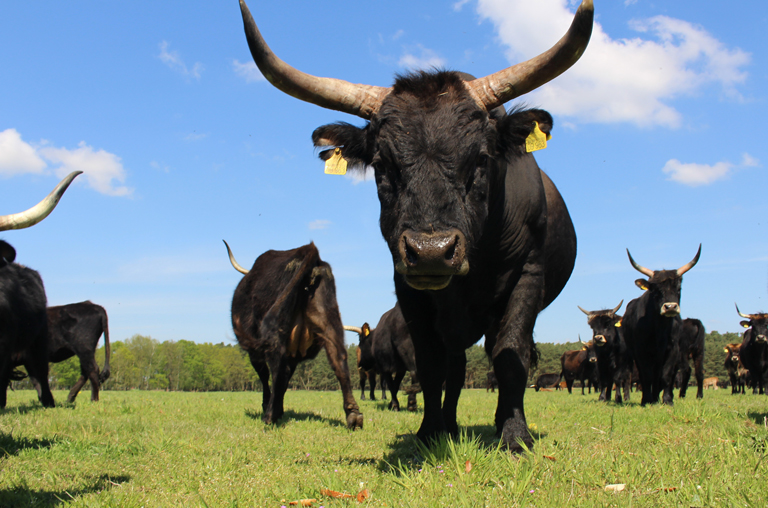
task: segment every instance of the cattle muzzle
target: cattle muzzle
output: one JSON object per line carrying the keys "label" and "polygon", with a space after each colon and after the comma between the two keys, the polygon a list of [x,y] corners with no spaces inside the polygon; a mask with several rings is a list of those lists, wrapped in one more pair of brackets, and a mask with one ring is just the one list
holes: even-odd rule
{"label": "cattle muzzle", "polygon": [[594,340],[596,346],[601,347],[599,346],[604,346],[607,342],[607,341],[604,335],[595,335],[593,340]]}
{"label": "cattle muzzle", "polygon": [[768,336],[767,336],[763,334],[760,334],[756,336],[756,342],[760,343],[764,343],[768,342]]}
{"label": "cattle muzzle", "polygon": [[590,363],[595,363],[597,362],[597,358],[595,357],[590,357],[589,360]]}
{"label": "cattle muzzle", "polygon": [[454,275],[466,275],[469,270],[469,263],[466,256],[466,238],[458,229],[452,228],[444,231],[424,233],[408,230],[403,233],[398,244],[398,253],[400,258],[395,267],[396,271],[404,276],[407,284],[417,290],[439,290],[448,286]]}
{"label": "cattle muzzle", "polygon": [[674,317],[680,315],[680,308],[678,303],[670,302],[666,302],[661,307],[661,315],[665,317]]}

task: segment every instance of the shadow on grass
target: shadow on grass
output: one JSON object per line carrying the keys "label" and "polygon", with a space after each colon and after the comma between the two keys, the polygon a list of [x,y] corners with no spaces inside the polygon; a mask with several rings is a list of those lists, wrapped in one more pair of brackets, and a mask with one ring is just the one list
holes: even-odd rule
{"label": "shadow on grass", "polygon": [[765,426],[768,424],[768,412],[759,412],[749,411],[748,416],[755,424]]}
{"label": "shadow on grass", "polygon": [[100,492],[130,481],[130,476],[116,476],[103,475],[93,479],[91,486],[80,489],[73,489],[57,491],[36,491],[20,486],[4,490],[0,490],[0,506],[6,507],[54,507],[69,503],[80,496]]}
{"label": "shadow on grass", "polygon": [[17,406],[0,409],[0,415],[5,414],[19,414],[21,415],[36,411],[47,409],[42,406],[39,402],[32,402],[28,403],[23,403]]}
{"label": "shadow on grass", "polygon": [[[47,449],[52,447],[57,442],[50,439],[37,439],[24,437],[14,438],[12,434],[0,433],[0,458],[12,455],[16,455],[21,451],[30,449],[33,450]],[[0,506],[7,506],[1,503],[0,503]]]}
{"label": "shadow on grass", "polygon": [[[341,413],[337,419],[334,419],[319,415],[315,413],[296,412],[288,409],[279,420],[273,426],[277,428],[284,427],[290,420],[301,421],[313,421],[322,423],[331,426],[339,427],[341,426],[345,427],[346,423],[342,419]],[[261,421],[263,412],[254,410],[246,410],[245,414],[248,418]]]}

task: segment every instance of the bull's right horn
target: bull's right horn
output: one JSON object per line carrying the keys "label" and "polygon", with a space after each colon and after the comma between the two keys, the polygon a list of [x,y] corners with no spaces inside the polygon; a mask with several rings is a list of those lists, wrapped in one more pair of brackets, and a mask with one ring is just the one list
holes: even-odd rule
{"label": "bull's right horn", "polygon": [[587,346],[587,344],[583,342],[580,338],[580,333],[578,336],[578,340],[581,345],[586,346]]}
{"label": "bull's right horn", "polygon": [[240,265],[238,264],[233,255],[229,246],[225,240],[223,240],[227,249],[230,261],[233,267],[239,272],[247,275],[250,271],[245,269]]}
{"label": "bull's right horn", "polygon": [[739,309],[737,304],[735,304],[738,315],[743,318],[748,319],[754,319],[754,316],[752,315],[741,313]]}
{"label": "bull's right horn", "polygon": [[592,313],[584,309],[577,305],[578,308],[585,314],[589,317],[593,316],[592,315]]}
{"label": "bull's right horn", "polygon": [[0,231],[15,229],[21,229],[30,227],[40,222],[44,219],[51,213],[70,184],[83,171],[74,171],[65,177],[53,190],[49,195],[36,205],[26,211],[15,214],[0,216]]}
{"label": "bull's right horn", "polygon": [[627,253],[630,261],[632,265],[636,270],[650,278],[654,276],[654,271],[644,267],[636,263],[632,257],[628,249],[627,248]]}
{"label": "bull's right horn", "polygon": [[347,331],[351,331],[360,334],[362,334],[362,328],[358,327],[344,325],[343,328],[343,329]]}

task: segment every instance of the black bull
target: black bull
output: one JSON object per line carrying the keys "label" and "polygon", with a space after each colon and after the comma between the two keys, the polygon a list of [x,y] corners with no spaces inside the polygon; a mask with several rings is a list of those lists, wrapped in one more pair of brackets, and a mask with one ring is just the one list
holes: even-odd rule
{"label": "black bull", "polygon": [[[241,347],[247,354],[263,386],[262,419],[265,423],[274,423],[284,415],[283,403],[288,384],[299,362],[315,358],[321,349],[325,349],[330,364],[340,384],[347,426],[352,429],[363,427],[363,417],[353,396],[341,319],[336,298],[335,284],[330,265],[322,261],[313,242],[304,246],[286,251],[269,250],[258,257],[249,271],[237,264],[227,244],[228,255],[235,269],[245,274],[236,288],[232,302],[232,323],[234,332]],[[270,372],[273,381],[270,391]]]}
{"label": "black bull", "polygon": [[641,405],[658,402],[659,396],[663,390],[663,403],[673,405],[673,385],[680,361],[680,336],[682,329],[679,304],[681,295],[682,276],[698,262],[701,251],[700,245],[698,251],[692,261],[676,270],[651,270],[636,263],[627,250],[630,262],[634,268],[648,277],[648,279],[636,279],[635,284],[646,292],[642,296],[629,302],[622,320],[622,327],[625,340],[635,359],[643,389]]}
{"label": "black bull", "polygon": [[[16,257],[16,250],[9,244],[0,240],[0,409],[6,406],[6,394],[9,383],[15,377],[13,371],[14,365],[24,365],[28,374],[39,380],[40,384],[38,395],[40,402],[46,407],[54,407],[55,403],[48,384],[48,330],[46,314],[47,301],[41,277],[36,271],[14,262]],[[53,210],[72,181],[82,171],[76,171],[65,177],[49,195],[34,207],[20,213],[0,217],[0,231],[28,228],[41,221]]]}
{"label": "black bull", "polygon": [[548,82],[570,67],[584,52],[592,31],[593,0],[583,0],[566,35],[550,50],[528,61],[476,80],[457,72],[436,71],[398,77],[391,88],[352,84],[342,80],[312,76],[292,68],[270,51],[244,2],[240,2],[250,52],[263,75],[279,89],[302,100],[370,120],[362,129],[345,123],[318,127],[312,138],[323,159],[346,160],[352,170],[373,166],[381,208],[380,228],[393,256],[395,290],[415,347],[417,367],[424,396],[424,417],[417,435],[423,442],[445,432],[457,436],[456,408],[465,377],[465,350],[485,335],[485,344],[499,381],[499,397],[495,420],[503,445],[515,451],[532,444],[522,405],[529,368],[537,360],[532,335],[537,314],[558,296],[573,271],[577,240],[567,208],[552,181],[540,170],[526,148],[526,139],[534,132],[543,137],[552,129],[551,115],[541,110],[514,111],[506,115],[501,105]]}
{"label": "black bull", "polygon": [[746,330],[743,335],[743,339],[740,351],[740,357],[744,365],[748,370],[752,381],[753,393],[768,393],[768,313],[745,314],[740,312],[737,305],[736,307],[738,314],[747,320],[739,322]]}

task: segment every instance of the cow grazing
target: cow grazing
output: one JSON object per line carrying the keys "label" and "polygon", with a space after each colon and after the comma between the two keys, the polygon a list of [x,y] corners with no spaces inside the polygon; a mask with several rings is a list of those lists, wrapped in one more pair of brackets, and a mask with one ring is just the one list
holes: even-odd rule
{"label": "cow grazing", "polygon": [[730,383],[732,388],[732,394],[740,393],[745,395],[748,370],[745,367],[741,360],[740,354],[741,344],[735,343],[724,346],[724,351],[726,355],[724,366],[729,376]]}
{"label": "cow grazing", "polygon": [[534,445],[525,418],[523,401],[529,369],[537,360],[532,334],[537,315],[555,299],[569,278],[575,262],[576,235],[565,204],[552,181],[539,169],[530,151],[543,144],[552,127],[552,118],[546,111],[517,109],[505,114],[503,104],[552,80],[576,62],[586,49],[593,25],[593,0],[583,0],[566,35],[550,50],[530,60],[479,79],[463,73],[444,71],[421,72],[397,77],[392,88],[353,84],[342,80],[312,76],[291,68],[270,51],[244,2],[240,2],[250,52],[262,73],[275,87],[299,99],[369,120],[363,128],[341,123],[318,127],[312,135],[314,144],[321,148],[320,156],[333,169],[344,161],[353,171],[373,167],[381,209],[380,228],[393,259],[396,294],[415,347],[416,361],[424,396],[424,416],[417,435],[424,442],[444,433],[457,436],[456,406],[465,380],[466,349],[483,337],[500,386],[495,421],[503,445],[515,452]]}
{"label": "cow grazing", "polygon": [[[49,362],[58,363],[76,355],[80,363],[81,376],[70,391],[66,402],[74,402],[80,390],[89,379],[91,383],[91,401],[99,401],[99,385],[107,380],[110,374],[109,362],[110,358],[110,349],[108,325],[108,317],[105,308],[88,301],[78,303],[47,308],[49,337],[48,354]],[[95,358],[95,354],[99,340],[104,334],[105,352],[105,359],[104,368],[100,371]]]}
{"label": "cow grazing", "polygon": [[[340,384],[343,396],[347,427],[351,429],[363,428],[363,417],[353,396],[340,315],[336,298],[335,284],[330,265],[322,261],[313,242],[304,246],[286,251],[269,250],[258,257],[250,270],[243,269],[236,261],[227,244],[227,250],[233,267],[245,275],[234,292],[231,317],[234,332],[241,347],[247,354],[263,386],[262,419],[265,423],[276,423],[283,415],[283,400],[291,377],[299,362],[315,358],[324,347],[328,360]],[[269,384],[270,372],[272,380],[272,391]]]}
{"label": "cow grazing", "polygon": [[546,373],[538,376],[535,383],[534,388],[537,392],[541,389],[551,388],[560,389],[560,374],[556,373]]}
{"label": "cow grazing", "polygon": [[[344,330],[354,332],[358,334],[358,346],[356,349],[356,362],[360,378],[361,400],[366,400],[365,391],[366,381],[368,381],[370,392],[370,400],[375,401],[375,394],[377,374],[375,368],[366,369],[361,366],[364,362],[363,358],[364,352],[360,345],[366,341],[371,332],[370,325],[366,322],[362,327],[344,326]],[[382,378],[381,387],[383,400],[387,400],[385,383]]]}
{"label": "cow grazing", "polygon": [[581,381],[582,395],[584,395],[585,381],[590,382],[590,394],[591,392],[591,382],[596,371],[597,358],[595,348],[592,342],[588,343],[583,343],[580,338],[579,341],[582,345],[582,349],[578,350],[571,350],[564,352],[561,356],[561,376],[566,384],[569,394],[571,394],[574,381],[577,379]]}
{"label": "cow grazing", "polygon": [[646,293],[628,303],[622,322],[623,335],[637,365],[643,390],[641,405],[658,402],[660,393],[664,392],[663,403],[673,405],[673,383],[680,361],[680,337],[682,326],[680,315],[680,305],[682,276],[697,264],[701,253],[701,244],[693,260],[676,270],[651,270],[637,264],[627,249],[630,262],[635,269],[649,278],[635,280],[635,284]]}
{"label": "cow grazing", "polygon": [[739,322],[746,330],[743,335],[743,339],[740,351],[740,359],[748,370],[753,384],[753,393],[768,393],[768,313],[745,314],[740,312],[736,304],[737,314],[747,320]]}
{"label": "cow grazing", "polygon": [[494,392],[498,386],[498,382],[494,373],[491,369],[486,376],[486,391]]}
{"label": "cow grazing", "polygon": [[697,398],[703,398],[703,386],[704,374],[703,369],[705,342],[705,329],[703,323],[697,319],[687,318],[682,321],[682,325],[680,337],[680,366],[681,380],[679,392],[679,397],[684,398],[686,393],[691,374],[690,360],[694,361],[694,372],[697,384]]}
{"label": "cow grazing", "polygon": [[703,386],[708,389],[711,388],[715,390],[719,389],[718,384],[718,378],[716,377],[710,377],[703,380]]}
{"label": "cow grazing", "polygon": [[[389,408],[396,411],[400,410],[397,394],[406,372],[410,372],[412,383],[417,385],[418,381],[414,348],[408,329],[398,304],[382,315],[378,324],[367,336],[360,339],[361,357],[360,366],[366,369],[374,369],[379,373],[382,383],[386,383],[390,393],[390,399]],[[416,394],[419,390],[418,385],[413,388],[408,390],[408,410],[416,410]]]}
{"label": "cow grazing", "polygon": [[580,310],[587,315],[588,323],[593,331],[593,342],[597,359],[597,366],[600,389],[599,401],[610,401],[612,388],[616,384],[615,402],[621,403],[625,400],[629,401],[633,358],[622,333],[622,316],[616,313],[623,303],[623,299],[615,308],[595,311],[588,311],[578,306]]}
{"label": "cow grazing", "polygon": [[[16,251],[10,244],[0,240],[0,408],[5,408],[7,400],[7,388],[11,379],[19,379],[14,372],[14,365],[24,365],[28,374],[39,381],[38,398],[44,407],[55,407],[48,381],[48,324],[46,316],[47,301],[42,280],[38,272],[14,262],[16,257]],[[16,214],[0,216],[0,231],[28,228],[41,221],[51,213],[70,184],[81,171],[75,171],[64,178],[45,199],[30,209]]]}

